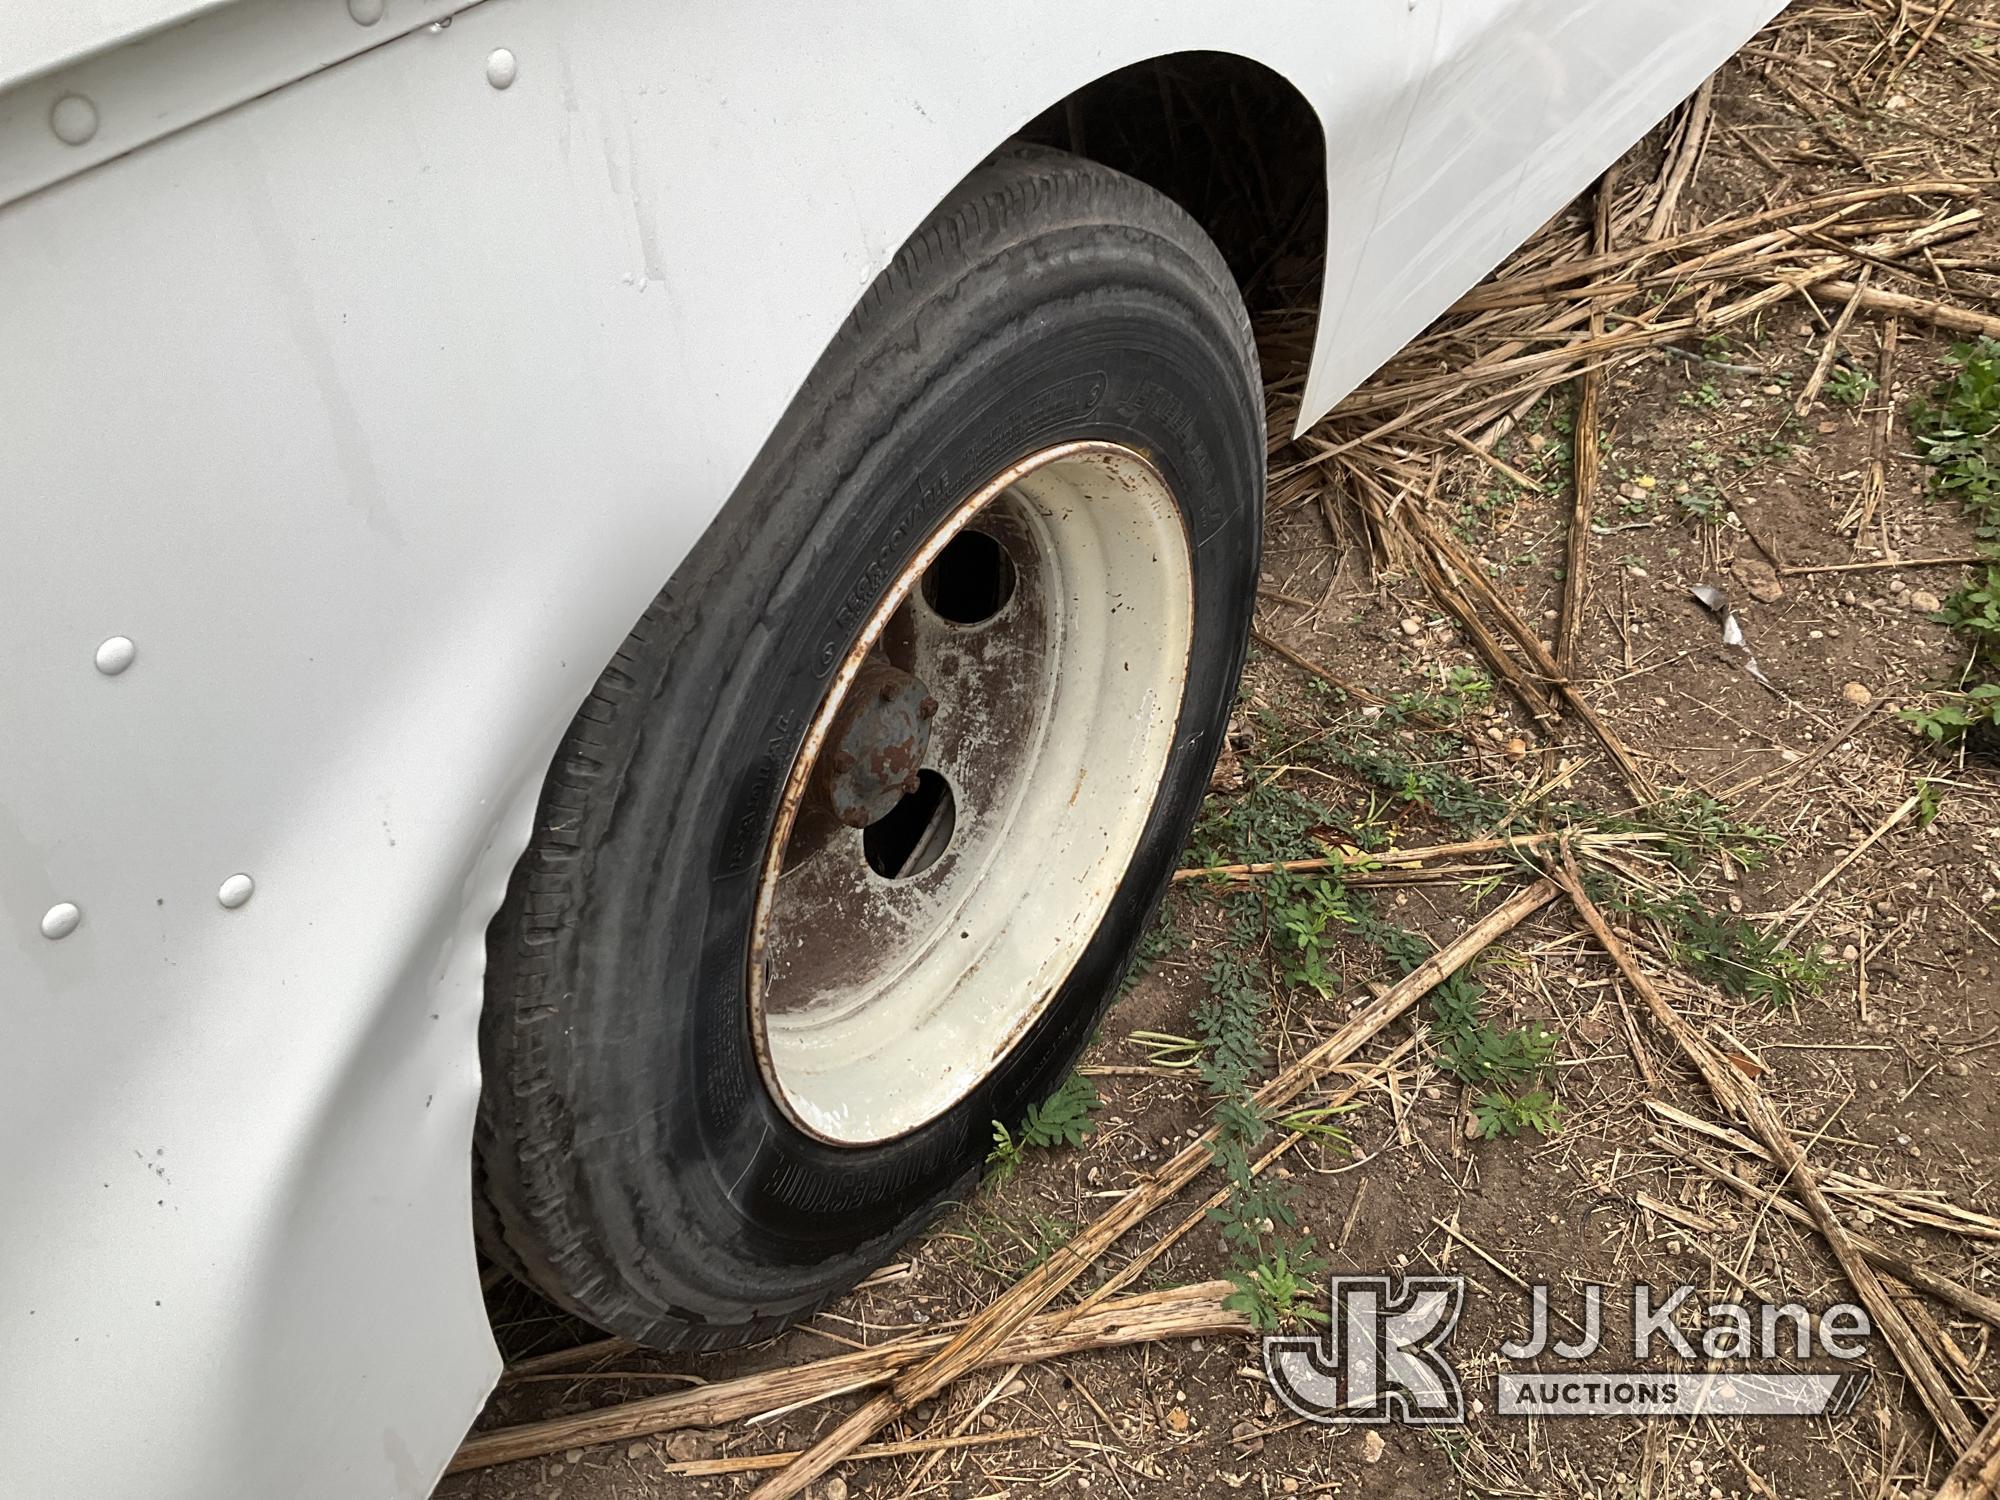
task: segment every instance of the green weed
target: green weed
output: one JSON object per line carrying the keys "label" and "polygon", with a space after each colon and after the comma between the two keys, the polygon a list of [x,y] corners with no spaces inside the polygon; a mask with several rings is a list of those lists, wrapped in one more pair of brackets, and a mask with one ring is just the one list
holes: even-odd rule
{"label": "green weed", "polygon": [[1304,878],[1280,873],[1268,882],[1272,933],[1280,954],[1279,967],[1285,980],[1309,987],[1324,999],[1333,995],[1337,977],[1328,964],[1327,944],[1329,929],[1343,926],[1352,920],[1345,890],[1336,881],[1325,878]]}
{"label": "green weed", "polygon": [[1862,370],[1837,364],[1822,387],[1825,397],[1836,404],[1852,407],[1860,406],[1877,387],[1876,379]]}
{"label": "green weed", "polygon": [[1945,745],[2000,725],[2000,425],[2000,340],[1986,338],[1955,346],[1947,357],[1955,372],[1932,390],[1930,400],[1913,403],[1909,418],[1920,450],[1932,469],[1932,485],[1937,494],[1956,498],[1974,517],[1982,555],[1989,559],[1981,577],[1948,598],[1937,618],[1951,625],[1970,647],[1970,656],[1958,682],[1934,708],[1905,710],[1902,716],[1934,744]]}
{"label": "green weed", "polygon": [[1517,1097],[1494,1091],[1483,1093],[1473,1105],[1472,1117],[1481,1137],[1488,1139],[1517,1136],[1524,1127],[1531,1127],[1541,1136],[1553,1135],[1560,1124],[1559,1105],[1545,1089],[1537,1087]]}
{"label": "green weed", "polygon": [[1243,1313],[1257,1329],[1275,1329],[1303,1322],[1327,1323],[1329,1314],[1309,1300],[1318,1293],[1316,1285],[1310,1278],[1324,1269],[1324,1262],[1315,1256],[1310,1267],[1294,1266],[1282,1249],[1244,1269],[1237,1281],[1237,1289],[1223,1299],[1223,1307]]}
{"label": "green weed", "polygon": [[1093,1126],[1089,1116],[1102,1104],[1092,1080],[1074,1072],[1045,1102],[1030,1106],[1017,1137],[1000,1120],[992,1122],[994,1145],[987,1158],[994,1182],[1003,1184],[1017,1170],[1029,1150],[1081,1145]]}
{"label": "green weed", "polygon": [[1236,1288],[1225,1304],[1244,1313],[1256,1329],[1268,1331],[1313,1318],[1315,1310],[1302,1298],[1325,1265],[1310,1236],[1299,1232],[1287,1182],[1253,1175],[1253,1155],[1272,1127],[1257,1108],[1252,1081],[1269,1061],[1261,1033],[1270,998],[1264,974],[1245,954],[1266,919],[1256,893],[1242,893],[1233,898],[1233,922],[1207,976],[1208,997],[1196,1007],[1194,1021],[1204,1043],[1196,1066],[1214,1105],[1214,1136],[1209,1149],[1228,1186],[1226,1201],[1209,1212],[1231,1254],[1230,1277]]}
{"label": "green weed", "polygon": [[[1537,1024],[1519,1028],[1497,1028],[1486,1019],[1482,1002],[1486,990],[1464,969],[1447,976],[1427,997],[1431,1012],[1430,1032],[1438,1047],[1440,1069],[1481,1092],[1473,1116],[1483,1138],[1516,1134],[1525,1124],[1548,1136],[1560,1126],[1560,1107],[1545,1085],[1557,1038]],[[1380,949],[1398,972],[1407,975],[1420,966],[1433,949],[1423,937],[1361,909],[1354,920],[1357,932]]]}
{"label": "green weed", "polygon": [[1658,900],[1640,893],[1610,893],[1610,903],[1659,921],[1666,932],[1672,953],[1690,972],[1738,998],[1759,999],[1773,1006],[1789,1006],[1823,987],[1831,973],[1816,953],[1801,954],[1780,946],[1775,938],[1739,916],[1711,910],[1690,891],[1682,891],[1667,900]]}
{"label": "green weed", "polygon": [[1188,864],[1209,865],[1248,861],[1273,861],[1316,856],[1322,852],[1315,835],[1335,824],[1334,815],[1322,804],[1274,781],[1256,779],[1243,792],[1228,798],[1210,798],[1191,837]]}
{"label": "green weed", "polygon": [[974,1266],[1010,1281],[1016,1280],[1073,1239],[1081,1226],[1064,1218],[1031,1212],[1024,1220],[1003,1214],[982,1211],[966,1216],[957,1234],[971,1246],[969,1260]]}

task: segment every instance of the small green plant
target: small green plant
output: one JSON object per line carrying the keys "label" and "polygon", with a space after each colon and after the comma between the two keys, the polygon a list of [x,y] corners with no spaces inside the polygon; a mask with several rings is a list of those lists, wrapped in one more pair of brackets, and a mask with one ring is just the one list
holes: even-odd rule
{"label": "small green plant", "polygon": [[[1272,1129],[1257,1107],[1252,1081],[1268,1060],[1261,1033],[1269,996],[1264,976],[1244,952],[1255,943],[1265,917],[1255,892],[1234,898],[1235,918],[1207,976],[1208,998],[1196,1007],[1194,1020],[1204,1042],[1197,1067],[1214,1104],[1214,1135],[1208,1150],[1228,1185],[1224,1201],[1209,1213],[1231,1255],[1230,1278],[1236,1288],[1224,1303],[1244,1314],[1258,1331],[1270,1331],[1310,1319],[1315,1311],[1306,1297],[1313,1278],[1326,1268],[1310,1236],[1299,1232],[1286,1181],[1260,1178],[1253,1170],[1253,1154]],[[1334,1136],[1323,1115],[1304,1123]]]}
{"label": "small green plant", "polygon": [[2000,419],[2000,340],[1984,339],[1954,346],[1947,359],[1956,372],[1935,386],[1929,400],[1913,403],[1909,417],[1919,448],[1932,470],[1933,489],[1940,495],[1955,497],[1973,515],[1986,564],[1982,576],[1947,599],[1937,619],[1952,626],[1971,649],[1959,681],[1933,707],[1905,710],[1902,716],[1935,745],[1952,744],[1975,731],[1991,732],[2000,722],[2000,551]]}
{"label": "small green plant", "polygon": [[1877,387],[1875,379],[1865,372],[1851,366],[1836,365],[1822,388],[1827,399],[1842,406],[1856,407],[1862,404]]}
{"label": "small green plant", "polygon": [[1272,861],[1315,856],[1321,852],[1315,836],[1333,825],[1335,817],[1326,807],[1287,787],[1258,776],[1241,794],[1208,800],[1191,838],[1189,864],[1210,865],[1247,861]]}
{"label": "small green plant", "polygon": [[1043,1262],[1057,1249],[1073,1240],[1080,1226],[1069,1220],[1033,1212],[1023,1220],[1003,1213],[980,1211],[969,1214],[954,1235],[970,1245],[969,1259],[975,1267],[1013,1281]]}
{"label": "small green plant", "polygon": [[1559,1125],[1559,1105],[1545,1089],[1537,1087],[1517,1097],[1496,1091],[1484,1092],[1473,1105],[1472,1117],[1481,1137],[1487,1139],[1516,1136],[1526,1127],[1531,1127],[1541,1136],[1553,1135]]}
{"label": "small green plant", "polygon": [[1928,828],[1935,820],[1941,810],[1941,798],[1935,783],[1925,778],[1918,778],[1916,782],[1916,794],[1918,798],[1916,825],[1918,830]]}
{"label": "small green plant", "polygon": [[994,1146],[986,1159],[996,1183],[1005,1183],[1020,1166],[1028,1150],[1080,1145],[1092,1127],[1089,1115],[1102,1104],[1092,1080],[1074,1072],[1046,1101],[1029,1107],[1017,1137],[1002,1121],[992,1121]]}
{"label": "small green plant", "polygon": [[1902,709],[1900,717],[1915,728],[1933,745],[1941,748],[1962,739],[1974,728],[1985,725],[2000,725],[2000,684],[1981,683],[1963,692],[1952,695],[1950,700],[1928,708]]}
{"label": "small green plant", "polygon": [[1489,703],[1495,690],[1491,679],[1477,669],[1461,665],[1440,669],[1438,686],[1430,689],[1391,694],[1386,710],[1394,723],[1428,719],[1440,724],[1456,724],[1470,712]]}
{"label": "small green plant", "polygon": [[[1687,873],[1718,852],[1725,852],[1746,868],[1759,868],[1780,838],[1756,826],[1737,822],[1720,802],[1699,793],[1677,791],[1646,808],[1642,817],[1600,817],[1595,820],[1607,831],[1648,832],[1664,835],[1658,847],[1677,868]],[[1586,808],[1564,808],[1578,822],[1591,816]]]}
{"label": "small green plant", "polygon": [[1735,997],[1759,999],[1775,1007],[1795,1005],[1800,998],[1823,987],[1831,973],[1817,954],[1800,954],[1780,945],[1777,939],[1735,914],[1710,910],[1692,892],[1684,890],[1663,901],[1637,893],[1611,896],[1612,903],[1659,921],[1667,933],[1671,952],[1689,971]]}
{"label": "small green plant", "polygon": [[[1560,1106],[1546,1088],[1546,1075],[1554,1055],[1556,1038],[1537,1024],[1511,1029],[1494,1027],[1484,1016],[1484,988],[1464,969],[1449,975],[1429,993],[1431,1035],[1438,1044],[1440,1069],[1470,1086],[1482,1089],[1472,1113],[1482,1138],[1516,1134],[1527,1125],[1546,1137],[1560,1128]],[[1431,945],[1420,936],[1361,907],[1355,914],[1356,932],[1379,948],[1400,973],[1410,974],[1430,955]]]}
{"label": "small green plant", "polygon": [[1311,1279],[1324,1265],[1316,1256],[1310,1269],[1293,1265],[1284,1250],[1277,1250],[1269,1258],[1249,1264],[1240,1274],[1237,1289],[1223,1299],[1223,1307],[1243,1313],[1259,1329],[1276,1329],[1302,1322],[1327,1323],[1329,1315],[1310,1300],[1317,1295],[1317,1287]]}
{"label": "small green plant", "polygon": [[1542,1136],[1553,1134],[1560,1122],[1560,1107],[1544,1086],[1545,1074],[1554,1056],[1556,1037],[1537,1024],[1516,1028],[1495,1027],[1484,1015],[1484,987],[1462,969],[1446,977],[1430,994],[1432,1036],[1438,1043],[1440,1068],[1467,1085],[1483,1089],[1472,1114],[1482,1138],[1517,1134],[1523,1126],[1531,1126]]}
{"label": "small green plant", "polygon": [[1351,921],[1346,892],[1336,881],[1325,878],[1302,878],[1280,872],[1268,882],[1273,937],[1278,947],[1280,972],[1287,981],[1309,987],[1324,999],[1333,995],[1338,977],[1328,965],[1328,931]]}
{"label": "small green plant", "polygon": [[[1394,750],[1380,736],[1356,735],[1349,744],[1330,736],[1316,747],[1318,756],[1327,763],[1352,771],[1401,802],[1421,806],[1453,831],[1463,833],[1496,824],[1508,814],[1508,805],[1474,782],[1454,772]],[[1457,741],[1436,735],[1418,744],[1419,755],[1431,748],[1442,761],[1454,751]]]}
{"label": "small green plant", "polygon": [[1984,337],[1974,343],[1955,345],[1946,358],[1956,372],[1933,389],[1930,400],[1913,403],[1909,417],[1921,452],[1934,469],[1934,483],[1941,492],[1955,494],[1987,528],[2000,522],[2000,450],[2000,341]]}
{"label": "small green plant", "polygon": [[1716,383],[1711,380],[1705,380],[1696,388],[1682,393],[1679,400],[1682,405],[1707,409],[1715,409],[1725,405],[1726,398]]}
{"label": "small green plant", "polygon": [[1689,489],[1688,493],[1676,496],[1677,503],[1684,516],[1700,524],[1719,525],[1727,508],[1722,492],[1712,486],[1704,484]]}
{"label": "small green plant", "polygon": [[1360,1106],[1351,1102],[1347,1104],[1309,1107],[1278,1116],[1272,1122],[1278,1130],[1346,1148],[1351,1147],[1351,1140],[1347,1133],[1330,1122],[1353,1111]]}

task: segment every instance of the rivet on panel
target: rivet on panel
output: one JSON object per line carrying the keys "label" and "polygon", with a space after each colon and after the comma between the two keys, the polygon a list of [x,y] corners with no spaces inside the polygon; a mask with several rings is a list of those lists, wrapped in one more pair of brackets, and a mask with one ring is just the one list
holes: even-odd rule
{"label": "rivet on panel", "polygon": [[63,902],[50,907],[41,919],[40,928],[43,937],[52,940],[60,940],[75,931],[81,920],[81,911],[75,903]]}
{"label": "rivet on panel", "polygon": [[64,143],[75,146],[88,142],[96,133],[99,121],[97,109],[91,100],[81,95],[67,94],[57,99],[51,110],[50,123],[55,135]]}
{"label": "rivet on panel", "polygon": [[136,645],[130,638],[121,635],[108,638],[100,644],[95,653],[94,662],[98,671],[107,676],[117,676],[131,666],[136,656]]}
{"label": "rivet on panel", "polygon": [[347,8],[352,20],[363,26],[373,26],[381,20],[385,11],[385,0],[347,0]]}
{"label": "rivet on panel", "polygon": [[252,877],[244,873],[237,873],[227,878],[218,889],[217,899],[225,909],[236,909],[246,904],[254,892],[255,886]]}
{"label": "rivet on panel", "polygon": [[491,52],[486,62],[486,79],[494,88],[503,90],[511,86],[517,77],[518,65],[514,53],[502,47]]}

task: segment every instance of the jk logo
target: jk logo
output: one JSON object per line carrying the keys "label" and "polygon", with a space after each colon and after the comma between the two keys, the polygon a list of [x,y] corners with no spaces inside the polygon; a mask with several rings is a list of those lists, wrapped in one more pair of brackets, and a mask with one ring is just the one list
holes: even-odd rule
{"label": "jk logo", "polygon": [[1287,1406],[1301,1416],[1320,1423],[1384,1423],[1394,1420],[1406,1425],[1459,1424],[1464,1418],[1464,1397],[1457,1374],[1443,1353],[1463,1309],[1465,1285],[1463,1277],[1408,1276],[1393,1293],[1388,1276],[1332,1277],[1330,1282],[1330,1320],[1325,1336],[1266,1336],[1263,1359],[1270,1384]]}

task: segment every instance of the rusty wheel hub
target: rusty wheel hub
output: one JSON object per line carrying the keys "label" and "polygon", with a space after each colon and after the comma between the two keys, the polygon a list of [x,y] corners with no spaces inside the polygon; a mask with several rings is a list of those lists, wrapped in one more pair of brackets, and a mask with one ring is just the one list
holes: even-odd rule
{"label": "rusty wheel hub", "polygon": [[833,1144],[869,1145],[905,1134],[941,1114],[979,1084],[1045,1009],[1097,927],[1127,867],[1161,782],[1178,715],[1192,621],[1192,573],[1179,511],[1161,475],[1140,455],[1108,443],[1073,443],[1034,454],[968,499],[923,544],[881,597],[835,672],[790,771],[762,871],[748,967],[753,1039],[772,1094],[800,1128]]}
{"label": "rusty wheel hub", "polygon": [[839,822],[851,828],[865,828],[889,814],[904,797],[920,791],[920,773],[929,745],[929,725],[939,705],[922,681],[878,656],[865,658],[836,713],[811,786]]}

